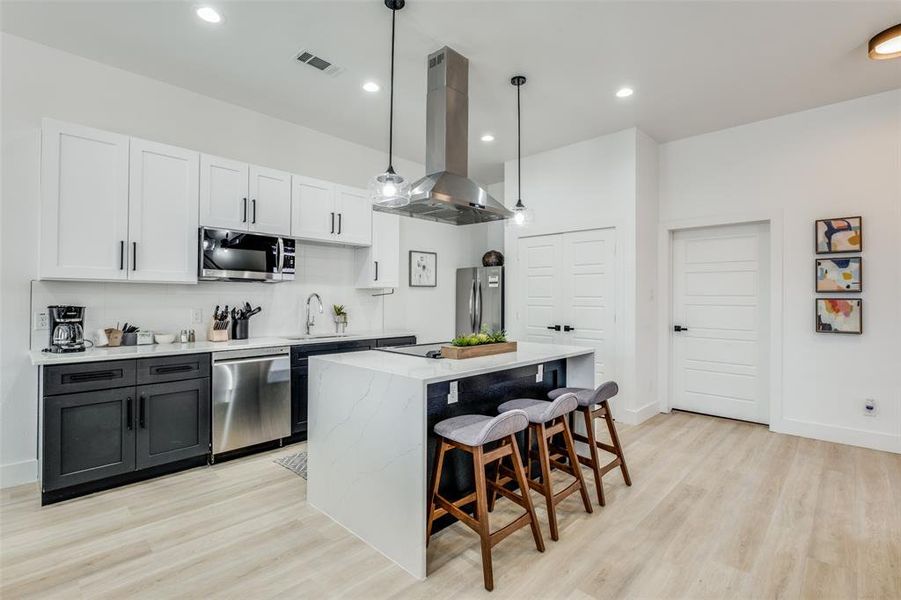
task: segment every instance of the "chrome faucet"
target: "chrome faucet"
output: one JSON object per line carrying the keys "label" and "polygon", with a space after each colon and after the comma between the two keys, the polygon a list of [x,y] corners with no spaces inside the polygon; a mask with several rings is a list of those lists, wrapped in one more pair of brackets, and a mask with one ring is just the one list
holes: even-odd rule
{"label": "chrome faucet", "polygon": [[321,298],[318,293],[313,292],[309,295],[306,301],[306,314],[307,314],[305,326],[305,334],[310,335],[311,331],[311,327],[315,325],[315,318],[314,314],[311,310],[310,302],[314,297],[317,301],[320,315],[323,313],[323,306]]}

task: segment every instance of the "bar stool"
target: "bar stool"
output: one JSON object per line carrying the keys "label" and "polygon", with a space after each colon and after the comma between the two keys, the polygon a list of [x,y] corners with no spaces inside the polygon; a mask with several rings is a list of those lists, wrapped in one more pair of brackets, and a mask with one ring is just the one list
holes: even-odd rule
{"label": "bar stool", "polygon": [[[556,505],[576,491],[580,493],[585,510],[589,513],[593,512],[582,473],[579,466],[571,431],[567,416],[577,409],[578,403],[574,393],[560,395],[551,402],[534,399],[515,399],[502,404],[497,408],[501,413],[514,410],[524,410],[529,419],[527,446],[528,466],[526,470],[529,486],[543,495],[546,501],[551,539],[557,542],[559,535],[556,514]],[[551,458],[549,447],[550,442],[557,434],[562,434],[566,453],[569,463],[565,464]],[[573,476],[575,480],[559,492],[554,493],[551,475],[551,466]],[[505,470],[499,465],[495,482],[500,487],[512,480],[510,470]],[[540,481],[531,478],[531,466],[532,458],[537,458],[540,466]],[[493,490],[489,506],[489,511],[493,509],[496,494]],[[537,453],[531,451],[532,439],[537,441]]]}
{"label": "bar stool", "polygon": [[[529,421],[527,414],[521,410],[511,410],[495,417],[479,415],[463,415],[441,421],[435,425],[434,430],[439,437],[431,483],[427,527],[427,545],[431,534],[434,520],[448,514],[453,515],[480,535],[484,583],[486,590],[491,591],[493,587],[493,573],[491,555],[491,548],[514,532],[529,524],[537,550],[542,553],[545,548],[529,493],[524,470],[516,441],[515,434],[527,428]],[[438,493],[445,454],[450,449],[456,449],[472,455],[476,491],[452,503]],[[491,533],[487,507],[489,486],[525,509],[525,513],[499,530]],[[510,457],[520,494],[498,486],[492,481],[486,481],[485,467],[506,457]],[[461,507],[476,502],[474,517],[463,511]],[[487,450],[484,445],[499,441],[499,446]]]}
{"label": "bar stool", "polygon": [[[559,388],[549,392],[548,397],[552,400],[566,394],[575,394],[578,405],[577,411],[581,412],[584,418],[587,435],[572,433],[574,440],[587,444],[591,453],[590,457],[578,456],[579,462],[593,469],[597,495],[600,506],[605,506],[606,502],[603,487],[602,477],[613,468],[620,467],[626,485],[631,487],[632,483],[624,456],[622,446],[614,424],[614,420],[609,409],[609,399],[618,394],[618,384],[613,381],[607,381],[594,390],[587,388]],[[604,418],[612,441],[612,445],[601,442],[596,439],[593,423],[595,418]],[[599,462],[598,448],[616,456],[614,460],[604,465]],[[554,447],[555,456],[564,456],[564,449]]]}

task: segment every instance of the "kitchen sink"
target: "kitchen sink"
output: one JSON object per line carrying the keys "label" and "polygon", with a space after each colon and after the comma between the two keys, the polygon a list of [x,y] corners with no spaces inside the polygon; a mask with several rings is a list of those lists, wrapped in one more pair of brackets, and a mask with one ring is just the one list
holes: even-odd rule
{"label": "kitchen sink", "polygon": [[347,337],[351,334],[345,333],[339,333],[335,334],[307,334],[292,336],[285,336],[286,339],[293,340],[300,340],[323,339],[338,339]]}

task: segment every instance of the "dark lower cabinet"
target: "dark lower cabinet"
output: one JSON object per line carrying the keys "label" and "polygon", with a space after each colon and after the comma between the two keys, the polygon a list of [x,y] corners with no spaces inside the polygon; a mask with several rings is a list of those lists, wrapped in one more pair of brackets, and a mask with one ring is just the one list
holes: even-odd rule
{"label": "dark lower cabinet", "polygon": [[210,379],[204,378],[140,386],[136,387],[137,407],[136,448],[136,463],[138,470],[208,454],[210,447]]}
{"label": "dark lower cabinet", "polygon": [[45,490],[54,490],[110,477],[135,470],[134,387],[68,394],[48,397],[44,401],[43,470],[42,485]]}

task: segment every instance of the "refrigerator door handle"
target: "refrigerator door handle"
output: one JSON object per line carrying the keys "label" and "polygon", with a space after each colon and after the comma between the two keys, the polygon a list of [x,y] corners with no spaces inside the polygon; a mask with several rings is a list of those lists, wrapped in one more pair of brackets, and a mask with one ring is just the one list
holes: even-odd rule
{"label": "refrigerator door handle", "polygon": [[475,307],[476,289],[476,281],[477,280],[473,279],[470,291],[469,305],[470,327],[472,333],[475,329],[476,317]]}
{"label": "refrigerator door handle", "polygon": [[482,287],[481,282],[479,282],[477,292],[477,300],[476,304],[477,310],[477,324],[476,333],[481,332],[482,322]]}

